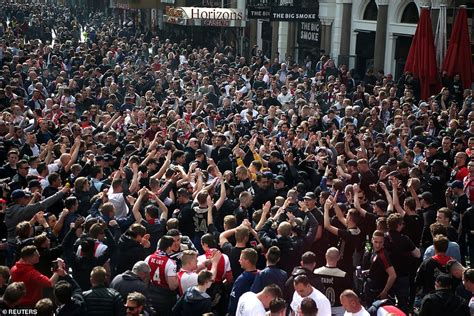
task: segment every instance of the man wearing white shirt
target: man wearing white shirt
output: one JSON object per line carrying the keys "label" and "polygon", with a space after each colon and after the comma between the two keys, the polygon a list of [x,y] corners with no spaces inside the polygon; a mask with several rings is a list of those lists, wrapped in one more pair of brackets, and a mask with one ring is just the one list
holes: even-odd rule
{"label": "man wearing white shirt", "polygon": [[116,218],[126,217],[127,216],[129,212],[129,208],[127,204],[126,203],[122,187],[122,180],[120,179],[114,179],[110,188],[107,194],[108,196],[109,201],[113,204],[115,210],[115,214]]}
{"label": "man wearing white shirt", "polygon": [[271,284],[273,285],[266,286],[263,290],[258,293],[248,292],[244,293],[239,299],[236,312],[236,316],[250,316],[265,315],[266,311],[269,307],[270,303],[273,300],[282,296],[281,290],[278,286]]}
{"label": "man wearing white shirt", "polygon": [[307,276],[305,275],[298,275],[294,280],[294,286],[295,292],[294,292],[292,301],[290,305],[293,313],[297,313],[302,302],[304,298],[309,297],[314,300],[317,306],[318,310],[317,316],[331,316],[331,307],[330,302],[326,296],[316,289],[312,287]]}
{"label": "man wearing white shirt", "polygon": [[249,100],[250,101],[246,101],[246,109],[242,110],[240,114],[243,122],[249,122],[247,115],[251,115],[253,117],[251,118],[256,118],[258,116],[258,112],[257,111],[253,109],[254,103],[253,105],[253,101]]}
{"label": "man wearing white shirt", "polygon": [[291,100],[294,98],[288,90],[286,86],[282,86],[281,91],[281,93],[277,96],[277,100],[283,105],[283,104],[291,102]]}
{"label": "man wearing white shirt", "polygon": [[343,307],[344,307],[346,311],[344,315],[345,316],[370,316],[370,315],[360,303],[360,302],[359,298],[355,292],[351,290],[345,290],[340,296],[340,301]]}

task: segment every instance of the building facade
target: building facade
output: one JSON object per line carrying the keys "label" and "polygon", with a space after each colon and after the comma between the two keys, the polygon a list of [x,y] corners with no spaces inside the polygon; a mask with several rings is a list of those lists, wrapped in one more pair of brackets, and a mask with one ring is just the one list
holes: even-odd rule
{"label": "building facade", "polygon": [[[317,60],[322,52],[331,56],[339,64],[346,64],[361,77],[368,68],[393,74],[397,79],[403,71],[413,35],[415,34],[421,8],[430,7],[434,34],[441,6],[447,6],[447,40],[449,41],[451,27],[460,5],[468,5],[468,21],[471,32],[471,39],[474,40],[474,0],[468,0],[243,0],[102,0],[109,1],[110,7],[117,11],[125,19],[129,16],[134,16],[134,20],[142,24],[145,30],[149,29],[153,31],[168,30],[182,31],[188,36],[205,39],[214,38],[213,44],[237,46],[237,52],[241,52],[248,57],[251,50],[257,47],[270,59],[278,58],[282,61],[294,60],[301,63],[307,59]],[[167,8],[194,7],[223,8],[244,10],[245,20],[236,25],[233,21],[206,24],[190,21],[183,23],[167,18]],[[287,12],[296,14],[301,12],[318,13],[319,19],[312,20],[294,19],[294,15],[284,19],[275,18],[274,12]],[[68,0],[86,2],[87,0]]]}
{"label": "building facade", "polygon": [[337,64],[345,63],[362,75],[368,68],[372,68],[376,71],[383,70],[387,73],[391,73],[397,78],[403,71],[411,43],[412,38],[415,33],[421,8],[430,7],[434,35],[435,33],[441,6],[447,6],[447,40],[449,41],[450,32],[458,7],[463,4],[468,6],[469,25],[471,32],[471,39],[473,39],[474,22],[474,3],[470,0],[370,0],[320,0],[320,17],[322,28],[321,48],[335,60]]}

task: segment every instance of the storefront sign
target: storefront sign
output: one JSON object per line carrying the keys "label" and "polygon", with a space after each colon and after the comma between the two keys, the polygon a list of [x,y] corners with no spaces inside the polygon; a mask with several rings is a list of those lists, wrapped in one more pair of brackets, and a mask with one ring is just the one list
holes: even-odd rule
{"label": "storefront sign", "polygon": [[307,22],[316,21],[319,17],[318,12],[314,12],[310,9],[298,7],[294,7],[286,6],[288,7],[280,6],[272,6],[270,13],[270,21],[287,21],[296,22],[309,21]]}
{"label": "storefront sign", "polygon": [[164,18],[166,23],[185,25],[194,25],[226,27],[245,27],[245,13],[243,9],[220,8],[196,7],[176,7],[166,6]]}
{"label": "storefront sign", "polygon": [[248,7],[247,10],[248,10],[248,14],[247,15],[249,19],[269,19],[270,17],[270,8],[268,7]]}
{"label": "storefront sign", "polygon": [[186,25],[186,21],[185,19],[186,15],[184,11],[182,9],[173,7],[168,5],[165,9],[164,22],[166,23],[182,25]]}
{"label": "storefront sign", "polygon": [[199,19],[220,20],[244,20],[244,14],[243,10],[237,9],[209,8],[191,7],[189,8],[182,8],[190,10],[190,14],[188,14],[190,19]]}
{"label": "storefront sign", "polygon": [[316,22],[299,22],[298,25],[298,31],[297,40],[299,44],[304,45],[314,45],[319,46],[320,40],[320,22],[318,21]]}
{"label": "storefront sign", "polygon": [[319,19],[319,0],[270,0],[270,21],[282,21],[301,22],[305,21],[309,22],[313,22]]}
{"label": "storefront sign", "polygon": [[230,21],[228,20],[202,20],[201,24],[205,26],[223,27],[229,27],[230,25]]}
{"label": "storefront sign", "polygon": [[247,15],[248,19],[269,19],[270,17],[270,7],[269,0],[248,0],[247,11]]}
{"label": "storefront sign", "polygon": [[186,16],[185,11],[178,7],[179,8],[168,6],[165,8],[165,12],[166,16],[170,17],[179,18],[185,18]]}
{"label": "storefront sign", "polygon": [[166,23],[180,25],[187,25],[186,20],[174,17],[167,16],[163,16],[165,24]]}

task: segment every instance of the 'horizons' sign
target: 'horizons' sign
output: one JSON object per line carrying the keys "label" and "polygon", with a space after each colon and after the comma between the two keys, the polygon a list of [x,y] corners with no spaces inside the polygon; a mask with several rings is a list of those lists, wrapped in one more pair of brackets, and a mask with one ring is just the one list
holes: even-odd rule
{"label": "'horizons' sign", "polygon": [[190,19],[216,20],[243,20],[245,16],[243,10],[233,9],[209,8],[191,7],[191,14]]}

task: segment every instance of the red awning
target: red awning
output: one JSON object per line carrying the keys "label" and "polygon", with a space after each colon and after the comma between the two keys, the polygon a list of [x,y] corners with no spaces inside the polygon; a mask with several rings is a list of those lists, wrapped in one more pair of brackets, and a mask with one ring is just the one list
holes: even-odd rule
{"label": "red awning", "polygon": [[421,99],[426,100],[434,93],[435,93],[439,86],[437,65],[436,60],[436,52],[434,44],[434,40],[430,15],[430,12],[428,8],[422,8],[419,21],[417,27],[416,32],[412,40],[412,42],[404,70],[412,73],[414,77],[418,79],[420,83],[420,91]]}
{"label": "red awning", "polygon": [[465,89],[471,88],[473,76],[473,71],[471,47],[469,35],[467,15],[466,8],[462,5],[459,9],[451,34],[449,45],[443,64],[443,70],[447,72],[448,76],[452,77],[456,74],[460,74],[462,84]]}

